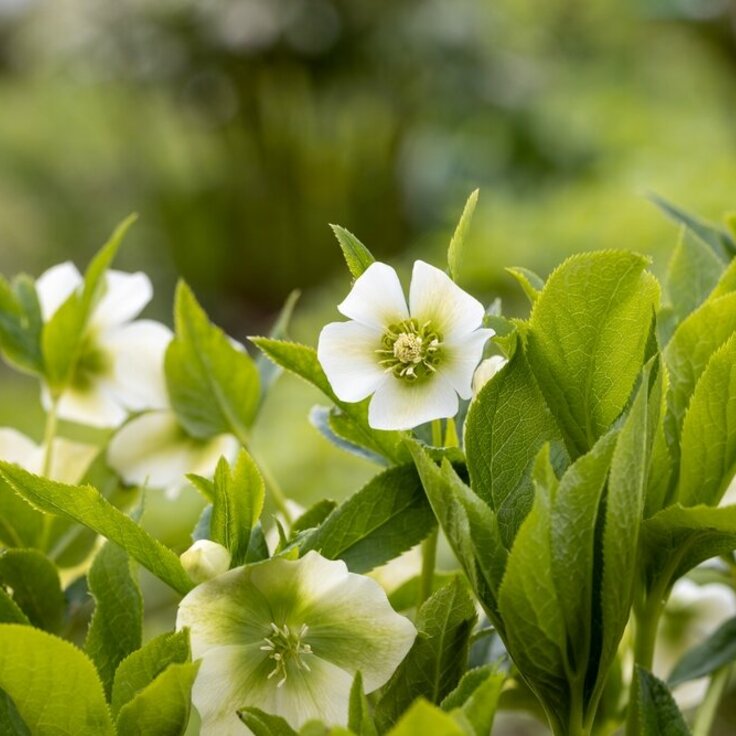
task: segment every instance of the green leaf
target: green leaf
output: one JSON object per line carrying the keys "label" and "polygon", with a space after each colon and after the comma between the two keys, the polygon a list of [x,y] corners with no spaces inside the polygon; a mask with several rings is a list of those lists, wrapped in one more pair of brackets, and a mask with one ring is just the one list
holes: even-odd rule
{"label": "green leaf", "polygon": [[442,709],[453,714],[461,715],[470,725],[474,736],[488,736],[491,732],[503,684],[505,680],[505,675],[492,666],[484,666],[466,672],[456,689],[451,692],[441,703]]}
{"label": "green leaf", "polygon": [[378,732],[371,714],[369,703],[364,691],[363,686],[362,674],[358,671],[355,676],[351,689],[350,694],[348,716],[348,728],[358,736],[378,736]]}
{"label": "green leaf", "polygon": [[114,676],[119,664],[129,655],[141,646],[142,632],[143,602],[140,589],[131,572],[129,558],[124,549],[108,541],[96,555],[87,576],[89,590],[95,601],[95,608],[86,637],[85,650],[97,667],[108,700],[111,694]]}
{"label": "green leaf", "polygon": [[657,280],[644,271],[648,259],[635,253],[611,251],[581,254],[570,257],[552,273],[532,310],[527,337],[527,353],[528,361],[549,406],[554,414],[572,458],[588,451],[621,413],[629,399],[642,364],[653,312],[658,296]]}
{"label": "green leaf", "polygon": [[26,615],[13,599],[4,589],[0,584],[0,623],[13,623],[30,625],[30,622]]}
{"label": "green leaf", "polygon": [[335,509],[317,529],[307,534],[299,544],[301,554],[314,549],[328,559],[343,559],[352,572],[365,572],[396,557],[424,539],[436,523],[415,470],[411,465],[390,468],[371,479],[365,486]]}
{"label": "green leaf", "polygon": [[189,637],[186,630],[163,634],[153,639],[144,646],[131,654],[121,662],[115,674],[112,690],[111,705],[113,715],[117,716],[121,708],[149,685],[171,664],[182,664],[188,662],[190,658]]}
{"label": "green leaf", "polygon": [[528,269],[520,267],[513,267],[504,269],[513,276],[522,289],[532,305],[535,303],[540,293],[544,287],[544,281],[535,273]]}
{"label": "green leaf", "polygon": [[[421,575],[415,575],[399,585],[391,591],[388,595],[389,602],[394,610],[400,612],[415,608],[419,599],[423,584]],[[430,593],[434,593],[452,581],[457,575],[457,571],[453,572],[434,571]]]}
{"label": "green leaf", "polygon": [[286,720],[278,716],[269,714],[257,708],[251,707],[247,707],[238,711],[238,716],[243,722],[252,732],[256,736],[297,736],[297,732],[291,728]]}
{"label": "green leaf", "polygon": [[194,438],[205,439],[224,433],[230,433],[239,438],[243,444],[258,409],[260,393],[258,369],[244,348],[235,346],[224,332],[211,323],[189,288],[183,281],[177,287],[175,302],[175,316],[176,336],[168,346],[164,363],[167,385],[172,406],[182,426]]}
{"label": "green leaf", "polygon": [[368,249],[351,233],[346,229],[338,225],[330,225],[335,235],[342,250],[346,263],[351,274],[356,279],[362,275],[375,260],[375,259]]}
{"label": "green leaf", "polygon": [[43,374],[44,368],[41,347],[41,334],[43,323],[41,311],[33,280],[27,276],[22,275],[15,278],[11,286],[0,276],[0,348],[6,361],[15,368],[33,374]]}
{"label": "green leaf", "polygon": [[730,293],[736,290],[736,258],[733,258],[721,276],[715,287],[711,292],[708,298],[712,300]]}
{"label": "green leaf", "polygon": [[455,688],[466,668],[470,634],[477,618],[473,602],[460,579],[455,580],[431,596],[422,606],[417,615],[416,626],[419,633],[412,648],[385,687],[376,709],[376,718],[382,730],[395,721],[406,708],[419,696],[438,704]]}
{"label": "green leaf", "polygon": [[700,504],[717,505],[728,487],[736,467],[736,402],[730,398],[736,396],[736,333],[713,354],[696,386],[683,422],[681,441],[681,462],[677,498],[684,506]]}
{"label": "green leaf", "polygon": [[330,514],[337,506],[336,502],[330,499],[323,499],[314,504],[296,519],[291,525],[291,530],[292,534],[319,526]]}
{"label": "green leaf", "polygon": [[297,343],[252,336],[251,341],[275,363],[305,380],[318,389],[334,403],[354,423],[352,441],[386,458],[393,463],[405,462],[407,458],[401,444],[403,434],[395,431],[375,430],[368,425],[368,401],[357,403],[349,403],[341,402],[334,393],[318,360],[316,351],[312,348]]}
{"label": "green leaf", "polygon": [[120,709],[117,719],[117,729],[119,736],[182,736],[186,730],[191,710],[191,690],[200,662],[172,663],[151,683],[138,693]]}
{"label": "green leaf", "polygon": [[231,553],[231,566],[235,567],[244,563],[249,546],[251,531],[259,519],[263,508],[265,496],[265,487],[263,479],[254,461],[245,449],[241,450],[232,469],[226,459],[220,458],[214,476],[214,496],[210,531],[212,540],[225,546]]}
{"label": "green leaf", "polygon": [[365,438],[365,429],[335,407],[313,406],[309,414],[309,421],[325,438],[338,448],[351,454],[380,465],[387,466],[387,461],[383,456],[367,448],[361,444]]}
{"label": "green leaf", "polygon": [[4,691],[0,690],[0,732],[6,736],[33,736],[21,718],[13,701]]}
{"label": "green leaf", "polygon": [[448,271],[450,276],[454,281],[458,281],[462,252],[479,196],[479,190],[475,189],[469,196],[465,204],[462,214],[454,232],[449,245],[447,257],[448,263]]}
{"label": "green leaf", "polygon": [[11,549],[0,553],[0,583],[11,588],[13,601],[23,612],[33,626],[55,633],[59,631],[62,625],[65,608],[65,601],[56,568],[43,554],[36,550],[28,549]]}
{"label": "green leaf", "polygon": [[641,557],[648,589],[656,587],[668,590],[677,579],[705,560],[736,549],[736,505],[716,508],[702,505],[687,507],[677,504],[668,507],[645,521],[642,526]]}
{"label": "green leaf", "polygon": [[0,629],[0,686],[14,702],[18,713],[34,736],[115,736],[115,730],[106,704],[102,687],[93,665],[81,651],[68,642],[34,628],[15,624],[1,624]]}
{"label": "green leaf", "polygon": [[[289,294],[269,334],[271,339],[282,339],[286,338],[290,322],[296,305],[300,297],[300,293],[297,289]],[[260,404],[262,404],[269,390],[280,374],[281,369],[260,352],[254,361],[259,372],[260,386]]]}
{"label": "green leaf", "polygon": [[71,381],[84,347],[84,333],[89,319],[96,304],[104,292],[105,284],[104,275],[114,258],[126,233],[138,216],[130,215],[116,228],[108,241],[91,261],[85,273],[82,289],[73,292],[69,297],[56,311],[44,326],[41,335],[41,339],[46,379],[52,394],[58,396]]}
{"label": "green leaf", "polygon": [[673,687],[684,682],[710,675],[721,668],[736,661],[736,616],[726,621],[704,641],[687,651],[674,667],[668,679],[668,686]]}
{"label": "green leaf", "polygon": [[641,736],[689,736],[690,732],[667,686],[653,675],[640,667],[636,665],[635,672],[637,699],[637,720],[640,728],[635,732]]}
{"label": "green leaf", "polygon": [[435,736],[469,736],[467,732],[459,725],[453,717],[425,700],[420,698],[407,710],[395,726],[388,732],[387,736],[416,736],[420,733]]}
{"label": "green leaf", "polygon": [[465,448],[472,489],[497,513],[505,545],[510,548],[516,532],[529,510],[533,496],[531,470],[538,451],[545,443],[559,437],[559,431],[530,370],[522,351],[517,351],[513,357],[483,388],[470,406],[465,426]]}
{"label": "green leaf", "polygon": [[17,495],[10,485],[0,478],[0,544],[9,547],[39,547],[44,526],[44,516]]}
{"label": "green leaf", "polygon": [[666,423],[670,446],[677,449],[684,416],[695,388],[713,353],[721,347],[736,330],[736,292],[716,299],[710,299],[687,317],[678,327],[664,352],[664,357],[670,374],[670,387],[667,398],[668,412]]}
{"label": "green leaf", "polygon": [[425,450],[417,443],[407,441],[432,509],[479,599],[498,627],[502,630],[503,625],[498,614],[497,595],[504,574],[507,557],[496,518],[490,508],[461,481],[447,460],[443,460],[441,469],[432,461]]}
{"label": "green leaf", "polygon": [[160,579],[182,595],[192,589],[193,583],[184,570],[177,556],[154,538],[127,516],[114,507],[92,486],[72,486],[56,482],[31,474],[15,465],[0,460],[0,475],[26,500],[40,510],[70,518],[86,526],[120,545],[130,555]]}

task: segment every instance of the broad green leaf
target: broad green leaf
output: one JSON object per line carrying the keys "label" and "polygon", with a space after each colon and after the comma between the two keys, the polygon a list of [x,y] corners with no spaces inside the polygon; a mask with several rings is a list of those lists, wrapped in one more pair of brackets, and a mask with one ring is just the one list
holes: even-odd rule
{"label": "broad green leaf", "polygon": [[177,287],[175,302],[175,319],[176,335],[167,348],[164,364],[169,397],[180,422],[188,434],[196,438],[205,439],[229,432],[244,441],[258,409],[260,393],[258,368],[242,346],[236,347],[223,331],[211,323],[190,289],[183,281]]}
{"label": "broad green leaf", "polygon": [[40,307],[33,280],[26,276],[17,276],[10,285],[0,276],[0,346],[3,356],[10,365],[23,371],[34,374],[43,374],[44,368],[41,347],[41,334],[43,323]]}
{"label": "broad green leaf", "polygon": [[[419,599],[422,588],[423,582],[420,575],[415,575],[399,585],[391,591],[388,595],[389,602],[394,610],[400,612],[415,608]],[[430,593],[434,593],[452,581],[458,575],[457,571],[452,572],[434,571]]]}
{"label": "broad green leaf", "polygon": [[32,736],[31,732],[21,718],[13,701],[4,691],[0,690],[0,732],[6,736]]}
{"label": "broad green leaf", "polygon": [[30,507],[4,480],[0,479],[0,545],[8,547],[38,547],[44,527],[44,516],[36,510]]}
{"label": "broad green leaf", "polygon": [[346,229],[338,225],[330,225],[337,239],[349,270],[355,280],[376,260],[365,245],[361,243],[358,238]]}
{"label": "broad green leaf", "polygon": [[159,636],[131,654],[121,662],[115,673],[112,691],[111,704],[113,715],[116,717],[121,708],[149,685],[171,664],[182,664],[189,661],[190,653],[188,632],[183,630],[175,633],[167,633]]}
{"label": "broad green leaf", "polygon": [[664,352],[665,361],[669,370],[670,384],[668,395],[668,413],[666,424],[670,446],[676,448],[679,444],[679,437],[684,417],[694,390],[713,353],[725,343],[736,330],[736,292],[714,299],[710,299],[687,317],[678,327]]}
{"label": "broad green leaf", "polygon": [[82,289],[72,293],[69,297],[55,312],[44,326],[41,335],[41,342],[44,359],[45,376],[52,395],[58,396],[71,381],[84,347],[84,333],[89,319],[96,304],[104,292],[105,284],[104,275],[115,256],[125,235],[138,216],[131,215],[118,225],[108,241],[100,250],[90,263],[85,273]]}
{"label": "broad green leaf", "polygon": [[544,281],[535,273],[529,269],[518,267],[513,267],[504,269],[517,281],[532,305],[535,303],[540,293],[544,287]]}
{"label": "broad green leaf", "polygon": [[292,534],[319,526],[337,506],[336,502],[330,499],[324,499],[314,504],[296,519],[291,525],[291,530]]}
{"label": "broad green leaf", "polygon": [[627,404],[643,361],[653,312],[658,298],[657,280],[644,271],[648,259],[635,253],[611,251],[581,254],[570,257],[552,273],[533,307],[526,339],[528,361],[549,407],[554,414],[572,459],[588,451],[609,428]]}
{"label": "broad green leaf", "polygon": [[552,573],[560,609],[568,633],[569,645],[566,654],[570,671],[582,678],[586,672],[591,653],[591,639],[595,635],[593,617],[594,583],[596,532],[599,516],[599,510],[618,435],[612,431],[602,437],[590,452],[582,456],[569,467],[559,482],[551,506],[550,529],[550,545]]}
{"label": "broad green leaf", "polygon": [[354,679],[350,694],[348,714],[348,728],[358,736],[379,736],[373,719],[368,701],[363,688],[363,682],[361,673],[357,672]]}
{"label": "broad green leaf", "polygon": [[724,666],[736,661],[736,616],[726,621],[704,641],[687,651],[677,663],[668,678],[668,686],[673,687],[684,682],[710,675]]}
{"label": "broad green leaf", "polygon": [[184,570],[177,556],[155,539],[131,519],[113,506],[92,486],[72,486],[56,482],[31,474],[15,465],[0,461],[0,475],[26,500],[40,510],[70,518],[88,527],[120,545],[130,555],[160,579],[182,595],[186,594],[194,585]]}
{"label": "broad green leaf", "polygon": [[360,443],[364,440],[365,432],[364,428],[342,412],[336,407],[313,406],[309,414],[309,421],[327,440],[340,449],[374,463],[385,466],[389,464],[383,456],[367,448]]}
{"label": "broad green leaf", "polygon": [[713,354],[696,386],[683,422],[681,440],[681,462],[677,498],[683,505],[688,506],[699,504],[716,505],[727,489],[736,468],[736,403],[733,399],[736,394],[736,333]]}
{"label": "broad green leaf", "polygon": [[[295,306],[301,296],[299,290],[294,290],[288,296],[269,334],[271,339],[285,339]],[[254,360],[259,373],[260,385],[260,404],[262,404],[269,390],[279,376],[281,371],[280,367],[269,360],[260,352]]]}
{"label": "broad green leaf", "polygon": [[641,557],[648,589],[656,587],[668,590],[677,579],[705,560],[736,549],[736,505],[716,508],[702,505],[687,507],[677,504],[668,507],[645,521],[642,526]]}
{"label": "broad green leaf", "polygon": [[432,461],[425,450],[416,442],[407,442],[432,508],[456,556],[481,602],[498,627],[503,628],[498,613],[497,595],[504,573],[507,555],[501,539],[496,517],[487,505],[464,484],[454,471],[447,460],[443,461],[441,469]]}
{"label": "broad green leaf", "polygon": [[730,262],[726,269],[721,276],[716,285],[709,295],[709,299],[715,299],[730,293],[736,290],[736,256]]}
{"label": "broad green leaf", "polygon": [[11,549],[0,553],[0,583],[12,589],[12,598],[33,626],[55,633],[59,631],[62,625],[65,608],[65,602],[56,568],[40,551],[29,549]]}
{"label": "broad green leaf", "polygon": [[543,702],[550,716],[562,724],[567,724],[570,699],[565,669],[565,655],[567,647],[567,636],[564,617],[554,581],[550,548],[550,501],[547,490],[538,486],[533,506],[518,532],[507,562],[506,571],[499,593],[499,609],[504,622],[507,648],[513,659],[536,694]]}
{"label": "broad green leaf", "polygon": [[461,727],[453,717],[425,700],[421,697],[406,711],[396,725],[388,732],[387,736],[417,736],[421,734],[436,736],[470,736],[466,730]]}
{"label": "broad green leaf", "polygon": [[251,531],[260,518],[265,498],[265,487],[263,479],[254,461],[245,449],[241,450],[232,468],[225,458],[220,458],[214,476],[214,494],[210,530],[212,540],[221,544],[230,551],[232,560],[231,566],[235,567],[244,563],[249,546]]}
{"label": "broad green leaf", "polygon": [[475,189],[469,196],[466,202],[462,213],[450,242],[447,255],[449,276],[455,281],[458,281],[463,247],[469,231],[472,219],[477,203],[479,195],[479,190]]}
{"label": "broad green leaf", "polygon": [[302,555],[309,550],[316,550],[329,559],[343,559],[352,572],[365,572],[396,557],[424,539],[436,524],[415,469],[411,466],[400,466],[388,469],[371,479],[365,486],[335,509],[318,528],[307,534],[299,544]]}
{"label": "broad green leaf", "polygon": [[85,650],[97,668],[108,698],[111,694],[114,676],[119,664],[129,655],[141,646],[142,632],[143,602],[140,589],[131,572],[130,560],[124,549],[108,541],[96,555],[87,576],[89,590],[95,601],[95,607],[85,642]]}
{"label": "broad green leaf", "polygon": [[602,535],[602,576],[600,597],[602,626],[599,677],[603,679],[614,657],[630,615],[636,578],[640,526],[643,515],[645,494],[654,436],[662,404],[663,377],[660,363],[654,361],[647,364],[642,374],[637,394],[619,433],[611,464]]}
{"label": "broad green leaf", "polygon": [[376,719],[382,729],[395,722],[408,706],[419,697],[424,697],[434,703],[439,703],[455,688],[466,668],[470,635],[477,617],[473,603],[464,585],[458,577],[452,582],[431,596],[422,606],[417,615],[416,626],[419,633],[412,648],[385,687],[376,709]]}
{"label": "broad green leaf", "polygon": [[523,352],[519,350],[510,361],[483,388],[470,406],[465,425],[465,448],[472,490],[496,511],[506,547],[510,547],[515,534],[530,508],[533,497],[531,470],[538,451],[546,442],[559,438],[559,431],[530,370]]}
{"label": "broad green leaf", "polygon": [[636,665],[635,672],[637,699],[637,712],[638,730],[635,732],[641,736],[689,736],[690,732],[683,717],[666,685],[650,673]]}
{"label": "broad green leaf", "polygon": [[118,736],[183,736],[189,720],[191,705],[191,690],[200,662],[172,663],[156,679],[137,694],[121,708],[116,720]]}
{"label": "broad green leaf", "polygon": [[4,589],[0,583],[0,623],[14,623],[31,625],[27,616],[13,599]]}
{"label": "broad green leaf", "polygon": [[1,624],[0,629],[0,686],[14,702],[18,713],[34,736],[115,736],[115,731],[101,685],[93,664],[81,651],[68,642],[32,627],[12,624]]}
{"label": "broad green leaf", "polygon": [[484,666],[466,672],[456,689],[447,696],[441,703],[442,709],[457,716],[462,716],[467,723],[471,726],[474,736],[488,736],[491,731],[505,677],[505,675],[492,666]]}
{"label": "broad green leaf", "polygon": [[340,401],[334,393],[319,363],[316,352],[313,348],[296,343],[260,337],[254,337],[250,340],[275,363],[305,380],[317,388],[335,404],[354,424],[352,441],[386,458],[394,463],[401,463],[407,460],[401,444],[402,434],[395,431],[375,430],[368,425],[368,401],[353,404]]}
{"label": "broad green leaf", "polygon": [[269,714],[257,708],[251,707],[247,707],[238,711],[238,716],[251,731],[256,736],[297,736],[297,732],[291,728],[286,720],[279,716]]}

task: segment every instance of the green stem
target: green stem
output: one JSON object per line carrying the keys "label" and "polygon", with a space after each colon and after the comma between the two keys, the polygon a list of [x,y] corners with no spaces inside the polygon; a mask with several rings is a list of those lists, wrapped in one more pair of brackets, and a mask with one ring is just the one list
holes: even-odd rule
{"label": "green stem", "polygon": [[433,586],[436,561],[436,554],[438,538],[438,528],[436,527],[422,543],[422,565],[420,581],[420,590],[418,603],[418,607],[422,605],[431,595]]}
{"label": "green stem", "polygon": [[703,701],[698,709],[693,729],[693,736],[708,736],[711,730],[723,695],[730,678],[731,670],[731,664],[713,673],[710,679],[708,687]]}

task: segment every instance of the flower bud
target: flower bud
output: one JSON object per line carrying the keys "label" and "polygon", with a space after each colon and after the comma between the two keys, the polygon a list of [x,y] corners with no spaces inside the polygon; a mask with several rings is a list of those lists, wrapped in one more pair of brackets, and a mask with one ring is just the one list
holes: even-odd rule
{"label": "flower bud", "polygon": [[229,551],[223,546],[213,541],[203,539],[197,541],[186,551],[180,557],[183,567],[195,583],[199,584],[211,579],[225,572],[229,569],[231,558]]}
{"label": "flower bud", "polygon": [[499,355],[495,355],[482,361],[477,368],[473,377],[472,386],[473,398],[475,398],[480,391],[485,385],[508,361],[505,357]]}

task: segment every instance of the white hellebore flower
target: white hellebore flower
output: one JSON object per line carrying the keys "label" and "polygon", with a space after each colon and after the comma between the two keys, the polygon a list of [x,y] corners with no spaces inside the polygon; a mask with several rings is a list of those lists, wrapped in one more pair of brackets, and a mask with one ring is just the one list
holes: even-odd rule
{"label": "white hellebore flower", "polygon": [[380,586],[370,578],[349,572],[342,561],[329,561],[312,550],[299,560],[273,558],[260,563],[236,568],[194,588],[180,603],[176,629],[189,628],[193,659],[202,659],[191,697],[202,719],[202,736],[240,736],[248,732],[235,712],[250,705],[280,716],[296,729],[313,718],[332,724],[346,724],[350,688],[356,671],[361,671],[367,693],[385,684],[412,646],[417,632],[409,620],[394,612]]}
{"label": "white hellebore flower", "polygon": [[[130,411],[139,411],[166,405],[166,392],[163,371],[163,354],[172,336],[170,330],[162,324],[148,320],[132,321],[152,298],[152,285],[144,273],[128,273],[112,270],[105,274],[105,291],[90,315],[82,344],[82,349],[71,384],[60,397],[58,411],[60,417],[93,426],[114,427],[122,423]],[[74,291],[83,287],[83,277],[70,261],[50,268],[35,282],[44,321],[48,321]],[[43,404],[48,409],[51,403],[48,389],[44,387],[42,393]]]}
{"label": "white hellebore flower", "polygon": [[480,302],[462,290],[442,271],[422,261],[416,261],[413,268],[408,308],[396,271],[386,264],[375,262],[356,280],[351,291],[337,309],[352,321],[331,323],[324,327],[319,337],[318,358],[336,395],[344,402],[357,402],[373,395],[369,407],[368,424],[377,429],[397,430],[409,429],[435,419],[455,416],[459,408],[458,397],[470,399],[473,373],[482,356],[484,345],[495,331],[482,328],[484,309]]}

